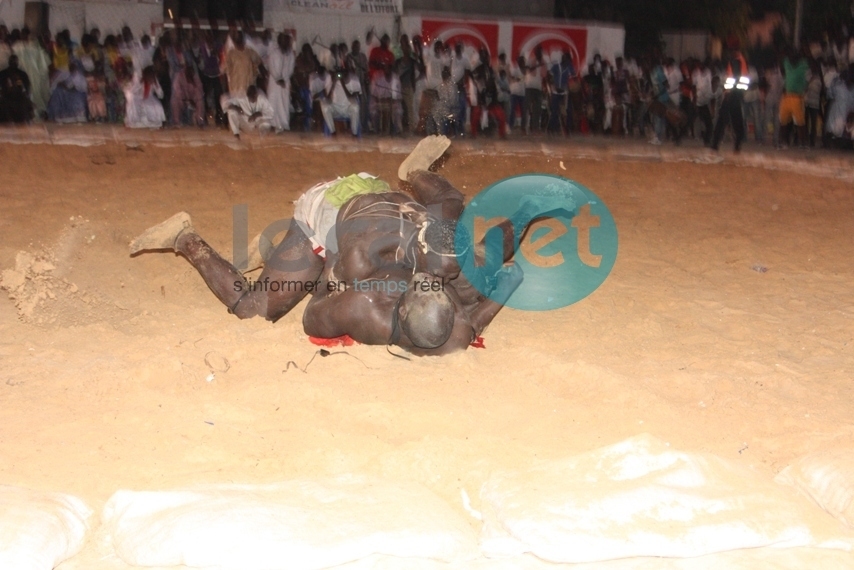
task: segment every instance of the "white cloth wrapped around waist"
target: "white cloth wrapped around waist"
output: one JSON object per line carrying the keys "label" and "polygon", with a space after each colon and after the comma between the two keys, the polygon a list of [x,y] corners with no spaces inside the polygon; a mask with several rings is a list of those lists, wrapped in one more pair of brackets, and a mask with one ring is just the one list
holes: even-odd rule
{"label": "white cloth wrapped around waist", "polygon": [[[337,238],[335,232],[336,219],[340,208],[335,206],[326,199],[326,191],[345,177],[340,177],[331,181],[320,183],[311,188],[295,201],[294,220],[309,238],[316,253],[325,259],[327,250],[337,253]],[[377,177],[361,171],[358,176],[364,179],[376,179]]]}

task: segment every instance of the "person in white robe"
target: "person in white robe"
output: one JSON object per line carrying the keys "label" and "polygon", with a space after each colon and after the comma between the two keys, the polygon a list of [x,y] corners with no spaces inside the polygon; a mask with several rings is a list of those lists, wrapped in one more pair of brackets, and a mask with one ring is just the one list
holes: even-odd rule
{"label": "person in white robe", "polygon": [[231,130],[235,137],[239,139],[241,131],[249,131],[256,130],[263,132],[271,130],[274,112],[271,104],[263,92],[259,91],[255,85],[250,85],[246,90],[245,95],[229,98],[225,95],[222,107],[227,113]]}
{"label": "person in white robe", "polygon": [[141,77],[135,75],[132,81],[125,88],[126,108],[125,125],[130,128],[160,128],[166,120],[165,114],[160,99],[164,96],[163,91],[157,80],[154,68],[150,66],[143,70]]}
{"label": "person in white robe", "polygon": [[49,70],[50,60],[46,51],[41,47],[37,41],[32,40],[29,30],[25,28],[21,32],[21,39],[12,46],[13,52],[18,55],[20,67],[29,77],[31,85],[30,94],[37,119],[46,111],[50,95]]}
{"label": "person in white robe", "polygon": [[273,128],[278,132],[290,129],[291,97],[291,77],[294,71],[295,63],[295,56],[292,49],[292,40],[290,36],[284,33],[280,33],[277,38],[277,45],[269,50],[269,59],[270,71],[267,95],[274,112],[272,122]]}

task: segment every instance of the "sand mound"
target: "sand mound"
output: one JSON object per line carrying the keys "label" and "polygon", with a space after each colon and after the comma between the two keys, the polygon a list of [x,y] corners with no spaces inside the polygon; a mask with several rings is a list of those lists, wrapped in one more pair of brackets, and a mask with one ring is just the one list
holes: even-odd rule
{"label": "sand mound", "polygon": [[16,256],[14,269],[4,269],[0,275],[0,286],[14,302],[20,321],[38,325],[76,326],[109,319],[120,313],[121,308],[101,294],[83,290],[68,278],[74,262],[79,257],[81,248],[92,243],[96,238],[88,221],[79,216],[72,218],[53,247],[41,248],[34,252],[19,251]]}

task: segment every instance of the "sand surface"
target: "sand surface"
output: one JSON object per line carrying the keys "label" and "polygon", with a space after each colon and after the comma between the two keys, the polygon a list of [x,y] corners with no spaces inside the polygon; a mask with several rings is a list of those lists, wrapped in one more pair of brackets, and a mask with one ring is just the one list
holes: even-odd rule
{"label": "sand surface", "polygon": [[771,478],[798,455],[851,442],[854,437],[854,325],[854,192],[847,181],[722,164],[619,162],[565,159],[563,171],[558,156],[467,156],[452,149],[440,171],[469,196],[502,177],[532,171],[566,175],[589,187],[608,204],[619,228],[620,248],[615,269],[601,288],[582,302],[548,313],[503,310],[484,334],[486,347],[442,358],[398,359],[381,347],[353,346],[322,358],[301,330],[302,304],[275,325],[260,319],[241,321],[225,312],[187,261],[168,252],[129,257],[127,243],[145,228],[181,210],[189,211],[199,232],[227,258],[232,256],[232,206],[248,204],[250,238],[274,220],[291,217],[294,199],[316,182],[364,170],[393,181],[402,155],[373,152],[324,153],[309,149],[164,148],[113,144],[97,146],[0,145],[0,266],[6,278],[26,280],[16,299],[0,299],[0,483],[77,494],[98,510],[116,489],[162,489],[202,482],[261,482],[353,472],[421,482],[461,510],[459,489],[466,489],[477,509],[479,487],[492,470],[591,450],[646,431],[686,451],[709,451],[752,467]]}

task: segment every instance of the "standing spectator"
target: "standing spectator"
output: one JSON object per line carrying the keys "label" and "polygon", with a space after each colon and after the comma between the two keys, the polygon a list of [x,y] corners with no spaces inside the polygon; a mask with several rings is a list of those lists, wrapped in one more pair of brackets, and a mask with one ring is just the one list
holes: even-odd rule
{"label": "standing spectator", "polygon": [[764,77],[766,81],[766,87],[764,111],[762,122],[766,129],[769,121],[772,121],[772,143],[775,148],[779,148],[780,142],[780,118],[779,108],[784,86],[784,81],[781,73],[779,64],[775,61],[769,68],[765,70]]}
{"label": "standing spectator", "polygon": [[[171,122],[177,124],[177,119],[170,117],[171,113],[171,102],[173,75],[173,68],[177,68],[179,64],[175,61],[175,51],[172,42],[172,38],[171,34],[164,34],[160,38],[152,59],[152,64],[154,68],[158,83],[163,93],[157,96],[161,99],[161,105],[166,114],[167,120],[171,119]],[[143,36],[142,40],[143,46],[147,42],[148,36]]]}
{"label": "standing spectator", "polygon": [[650,112],[652,113],[654,133],[653,137],[650,142],[655,145],[660,145],[666,137],[666,115],[668,106],[672,103],[668,87],[668,82],[664,66],[660,64],[654,67],[651,72],[651,81],[655,95],[655,99],[650,106]]}
{"label": "standing spectator", "polygon": [[730,37],[727,42],[730,53],[727,63],[723,98],[717,118],[711,148],[717,152],[727,124],[731,123],[734,134],[734,151],[739,152],[745,136],[745,129],[742,111],[743,101],[743,95],[747,88],[749,79],[747,78],[748,68],[747,62],[741,53],[738,38]]}
{"label": "standing spectator", "polygon": [[534,50],[531,58],[526,62],[525,71],[525,92],[524,115],[524,123],[527,135],[533,131],[538,133],[541,129],[542,97],[543,82],[546,72],[546,64],[543,57],[543,50],[541,45],[537,45]]}
{"label": "standing spectator", "polygon": [[703,123],[703,131],[702,136],[705,146],[709,146],[711,140],[713,127],[712,124],[711,105],[712,93],[712,75],[711,71],[704,62],[699,61],[692,73],[693,95],[697,115]]}
{"label": "standing spectator", "polygon": [[131,60],[132,64],[132,70],[134,75],[141,76],[143,70],[147,67],[153,65],[155,49],[151,44],[150,36],[144,35],[138,43],[130,35],[131,40],[125,39],[125,47],[122,51],[123,55]]}
{"label": "standing spectator", "polygon": [[510,89],[510,110],[508,116],[508,125],[512,128],[520,124],[524,126],[523,122],[525,101],[525,83],[524,78],[526,66],[524,56],[520,55],[517,59],[516,63],[510,67],[508,80]]}
{"label": "standing spectator", "polygon": [[5,70],[8,66],[9,59],[12,53],[11,43],[9,39],[8,30],[5,25],[0,24],[0,71]]}
{"label": "standing spectator", "polygon": [[[351,51],[346,57],[346,64],[355,71],[356,76],[363,87],[369,85],[369,74],[368,59],[361,49],[361,45],[358,40],[354,40],[351,45]],[[369,107],[369,100],[372,95],[367,90],[360,95],[360,120],[363,128],[367,126],[368,120],[367,112]]]}
{"label": "standing spectator", "polygon": [[313,96],[310,84],[310,79],[317,69],[318,65],[310,44],[306,43],[302,46],[301,53],[296,57],[293,77],[294,87],[298,94],[301,105],[303,107],[304,121],[304,130],[307,132],[311,130],[311,124],[313,112]]}
{"label": "standing spectator", "polygon": [[[461,133],[463,129],[463,125],[455,122],[458,115],[456,108],[458,104],[459,100],[457,95],[458,89],[457,83],[453,81],[451,69],[447,67],[442,70],[442,81],[437,90],[438,96],[437,100],[432,109],[432,124],[435,124],[437,132],[444,135],[449,134],[451,125],[454,125],[455,131]],[[472,74],[468,70],[464,75],[464,81]]]}
{"label": "standing spectator", "polygon": [[370,51],[369,58],[369,62],[370,78],[372,79],[376,76],[384,73],[386,66],[390,67],[394,64],[395,58],[393,52],[389,49],[390,41],[390,37],[385,33],[380,40],[380,45]]}
{"label": "standing spectator", "polygon": [[184,110],[192,109],[192,121],[199,127],[204,126],[204,90],[200,80],[197,75],[195,69],[192,65],[186,65],[183,70],[176,75],[172,85],[171,106],[172,124],[179,125],[184,123]]}
{"label": "standing spectator", "polygon": [[273,109],[272,125],[277,133],[290,129],[290,108],[291,80],[295,67],[295,58],[292,48],[292,41],[290,36],[281,32],[277,37],[277,45],[269,49],[269,73],[267,95]]}
{"label": "standing spectator", "polygon": [[204,32],[203,38],[199,48],[199,72],[205,95],[206,114],[211,115],[216,125],[224,125],[226,120],[225,115],[220,103],[223,92],[220,64],[220,57],[222,50],[222,44],[216,40],[212,32],[208,30]]}
{"label": "standing spectator", "polygon": [[790,50],[790,54],[783,60],[784,92],[780,105],[780,118],[782,138],[782,143],[784,147],[789,144],[792,123],[798,128],[798,140],[801,147],[806,148],[806,139],[804,97],[807,86],[807,75],[809,68],[807,61],[793,50]]}
{"label": "standing spectator", "polygon": [[406,34],[402,34],[400,38],[401,57],[396,62],[398,67],[402,93],[402,103],[404,112],[403,125],[406,133],[411,133],[415,125],[415,118],[414,97],[416,70],[415,67],[415,61],[412,54],[412,47]]}
{"label": "standing spectator", "polygon": [[745,128],[749,133],[749,124],[754,124],[754,135],[756,143],[762,141],[761,129],[759,128],[761,105],[758,87],[758,74],[755,67],[749,65],[748,70],[748,77],[750,81],[748,88],[743,95],[743,114],[745,118]]}
{"label": "standing spectator", "polygon": [[260,56],[253,50],[246,46],[243,32],[237,31],[234,38],[234,48],[227,52],[225,64],[228,83],[229,96],[233,98],[245,95],[247,88],[255,83],[261,63]]}
{"label": "standing spectator", "polygon": [[599,131],[602,127],[602,122],[604,114],[604,95],[603,97],[604,86],[602,76],[596,72],[596,68],[594,64],[588,65],[588,73],[584,78],[584,96],[586,111],[586,117],[590,131],[595,132]]}
{"label": "standing spectator", "polygon": [[33,104],[35,116],[39,119],[46,111],[50,93],[49,80],[49,70],[50,62],[47,54],[37,41],[31,37],[29,29],[25,27],[21,32],[21,39],[12,46],[13,51],[18,57],[20,69],[27,74],[30,82],[30,88],[29,93]]}
{"label": "standing spectator", "polygon": [[104,59],[105,101],[108,122],[116,123],[123,122],[126,105],[124,93],[125,82],[129,80],[131,74],[129,70],[127,61],[120,53],[116,36],[108,34],[104,41]]}
{"label": "standing spectator", "polygon": [[432,110],[438,98],[438,87],[442,82],[442,70],[446,67],[450,68],[450,59],[445,55],[443,45],[441,41],[437,40],[434,44],[433,48],[433,52],[431,56],[425,56],[425,82],[419,112],[419,125],[418,132],[421,133],[433,129],[428,125],[428,121],[432,119]]}
{"label": "standing spectator", "polygon": [[412,39],[413,55],[415,75],[415,84],[413,102],[413,110],[418,112],[413,114],[413,121],[410,129],[415,132],[423,132],[426,121],[421,115],[423,93],[426,85],[426,66],[423,48],[424,47],[421,36],[415,35]]}
{"label": "standing spectator", "polygon": [[[683,78],[680,68],[676,64],[674,58],[667,58],[664,68],[669,98],[669,102],[667,105],[669,112],[669,116],[676,117],[674,111],[681,108],[681,86]],[[684,125],[676,121],[670,122],[666,113],[665,118],[672,133],[673,142],[678,145],[684,132]]]}
{"label": "standing spectator", "polygon": [[821,95],[823,88],[821,71],[818,62],[812,62],[807,86],[804,97],[806,128],[808,131],[810,148],[814,148],[818,126],[817,127],[821,112]]}
{"label": "standing spectator", "polygon": [[497,100],[497,89],[494,71],[490,64],[489,55],[485,47],[479,51],[480,63],[472,72],[468,87],[469,104],[471,108],[471,123],[472,137],[476,137],[478,129],[488,123],[488,117],[492,117],[498,125],[499,134],[502,139],[506,136],[506,118],[502,107]]}
{"label": "standing spectator", "polygon": [[[510,108],[510,84],[507,75],[506,67],[499,70],[496,78],[497,94],[497,102],[501,105],[504,110],[505,117],[510,116],[511,109]],[[511,129],[509,123],[506,128],[507,132],[509,133]]]}
{"label": "standing spectator", "polygon": [[569,126],[572,120],[571,115],[571,109],[568,105],[568,101],[567,90],[570,77],[574,75],[575,71],[571,61],[571,57],[568,53],[564,53],[561,58],[560,62],[553,65],[551,70],[551,74],[553,81],[553,91],[549,100],[550,115],[548,131],[555,133],[562,131],[566,134],[569,134]]}
{"label": "standing spectator", "polygon": [[467,110],[466,103],[467,99],[464,87],[463,80],[466,70],[471,68],[471,63],[464,53],[462,42],[457,41],[454,47],[454,51],[451,57],[450,65],[452,80],[457,86],[457,95],[458,101],[456,107],[457,116],[456,123],[460,125],[464,125]]}
{"label": "standing spectator", "polygon": [[245,38],[247,47],[255,51],[258,56],[260,61],[258,71],[258,75],[255,82],[266,87],[268,83],[270,65],[269,63],[270,51],[275,48],[272,42],[272,29],[266,28],[261,32],[260,36],[256,37],[249,36]]}

